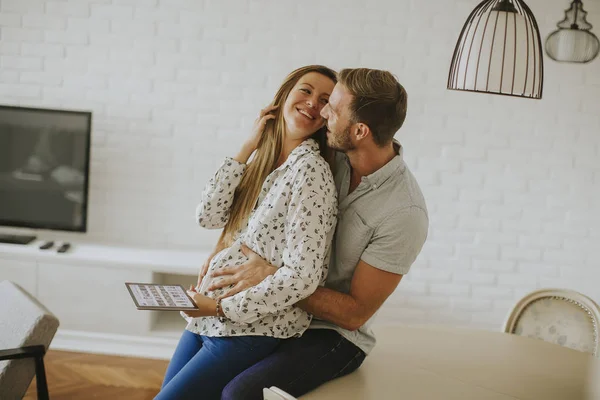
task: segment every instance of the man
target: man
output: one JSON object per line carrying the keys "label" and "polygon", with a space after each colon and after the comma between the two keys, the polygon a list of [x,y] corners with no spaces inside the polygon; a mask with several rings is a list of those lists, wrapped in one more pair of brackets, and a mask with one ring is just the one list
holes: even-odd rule
{"label": "man", "polygon": [[[314,315],[310,328],[299,338],[284,340],[275,353],[245,371],[229,383],[222,393],[223,399],[262,399],[262,388],[275,386],[295,396],[300,396],[328,381],[347,374],[358,368],[376,343],[370,326],[378,309],[395,289],[418,255],[426,239],[428,228],[428,217],[424,198],[414,177],[403,162],[401,146],[392,139],[406,117],[407,94],[395,77],[386,71],[361,68],[341,70],[338,82],[321,114],[327,121],[329,145],[338,151],[334,171],[339,200],[339,215],[326,285],[296,305]],[[242,266],[225,268],[217,274],[211,289],[235,285],[225,297],[254,286],[277,269],[246,248],[249,261]]]}

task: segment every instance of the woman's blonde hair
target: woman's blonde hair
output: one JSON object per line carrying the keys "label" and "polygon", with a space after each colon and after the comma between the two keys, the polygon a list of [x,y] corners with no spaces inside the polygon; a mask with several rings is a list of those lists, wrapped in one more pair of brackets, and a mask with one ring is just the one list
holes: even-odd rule
{"label": "woman's blonde hair", "polygon": [[[232,244],[235,234],[241,229],[255,207],[262,186],[267,176],[277,167],[277,163],[280,157],[286,132],[286,128],[282,110],[284,104],[291,91],[301,77],[311,72],[316,72],[329,78],[337,84],[337,72],[327,67],[319,65],[309,65],[294,70],[287,76],[277,92],[271,104],[278,107],[275,118],[267,121],[264,131],[259,142],[253,160],[249,163],[240,183],[235,192],[231,207],[228,221],[223,230],[219,242],[226,247]],[[321,155],[332,165],[333,151],[326,145],[326,128],[324,127],[314,133],[311,137],[319,143]]]}

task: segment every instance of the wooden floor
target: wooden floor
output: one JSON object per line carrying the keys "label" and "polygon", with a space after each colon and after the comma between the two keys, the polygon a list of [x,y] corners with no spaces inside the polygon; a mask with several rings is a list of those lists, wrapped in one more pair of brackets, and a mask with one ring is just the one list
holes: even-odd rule
{"label": "wooden floor", "polygon": [[[92,399],[110,399],[151,400],[159,391],[168,361],[112,356],[56,351],[50,350],[44,358],[49,390],[51,400]],[[24,399],[36,400],[35,377]]]}

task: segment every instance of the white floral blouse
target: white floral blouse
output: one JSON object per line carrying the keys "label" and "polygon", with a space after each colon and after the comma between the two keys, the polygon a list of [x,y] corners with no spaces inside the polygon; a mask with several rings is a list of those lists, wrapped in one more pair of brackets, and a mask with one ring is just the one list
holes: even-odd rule
{"label": "white floral blouse", "polygon": [[[314,292],[319,285],[324,283],[327,273],[330,245],[336,223],[337,209],[336,189],[330,167],[320,155],[318,144],[312,139],[308,139],[293,150],[284,163],[267,177],[258,198],[257,205],[246,225],[236,236],[232,246],[221,251],[211,261],[207,275],[225,266],[243,264],[248,258],[241,252],[241,245],[245,244],[269,263],[279,268],[275,274],[268,277],[259,284],[235,295],[222,300],[221,305],[226,318],[211,317],[187,318],[187,330],[207,336],[226,336],[261,335],[282,338],[300,336],[309,326],[312,316],[294,305]],[[197,212],[198,223],[205,228],[222,228],[226,224],[235,189],[239,185],[246,165],[227,157],[224,162],[205,188]],[[211,279],[206,276],[197,291],[212,298],[220,296],[224,290],[208,291]]]}

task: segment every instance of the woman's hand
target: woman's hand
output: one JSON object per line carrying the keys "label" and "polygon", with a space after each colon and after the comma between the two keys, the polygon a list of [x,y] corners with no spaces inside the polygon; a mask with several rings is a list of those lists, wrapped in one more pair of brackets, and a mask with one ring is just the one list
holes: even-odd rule
{"label": "woman's hand", "polygon": [[251,134],[247,141],[243,145],[238,155],[233,158],[244,165],[248,160],[251,155],[257,148],[260,140],[264,132],[267,121],[275,118],[277,116],[273,113],[279,106],[269,106],[261,110],[259,117],[255,120]]}
{"label": "woman's hand", "polygon": [[189,317],[195,318],[200,317],[217,316],[216,308],[217,304],[215,300],[201,294],[197,292],[191,285],[187,293],[192,299],[197,306],[199,310],[188,311],[184,311],[184,314]]}
{"label": "woman's hand", "polygon": [[276,106],[269,106],[261,110],[259,117],[255,120],[250,138],[246,142],[244,146],[253,151],[257,149],[260,140],[264,132],[267,121],[275,118],[276,116],[273,112],[279,107],[275,105]]}

